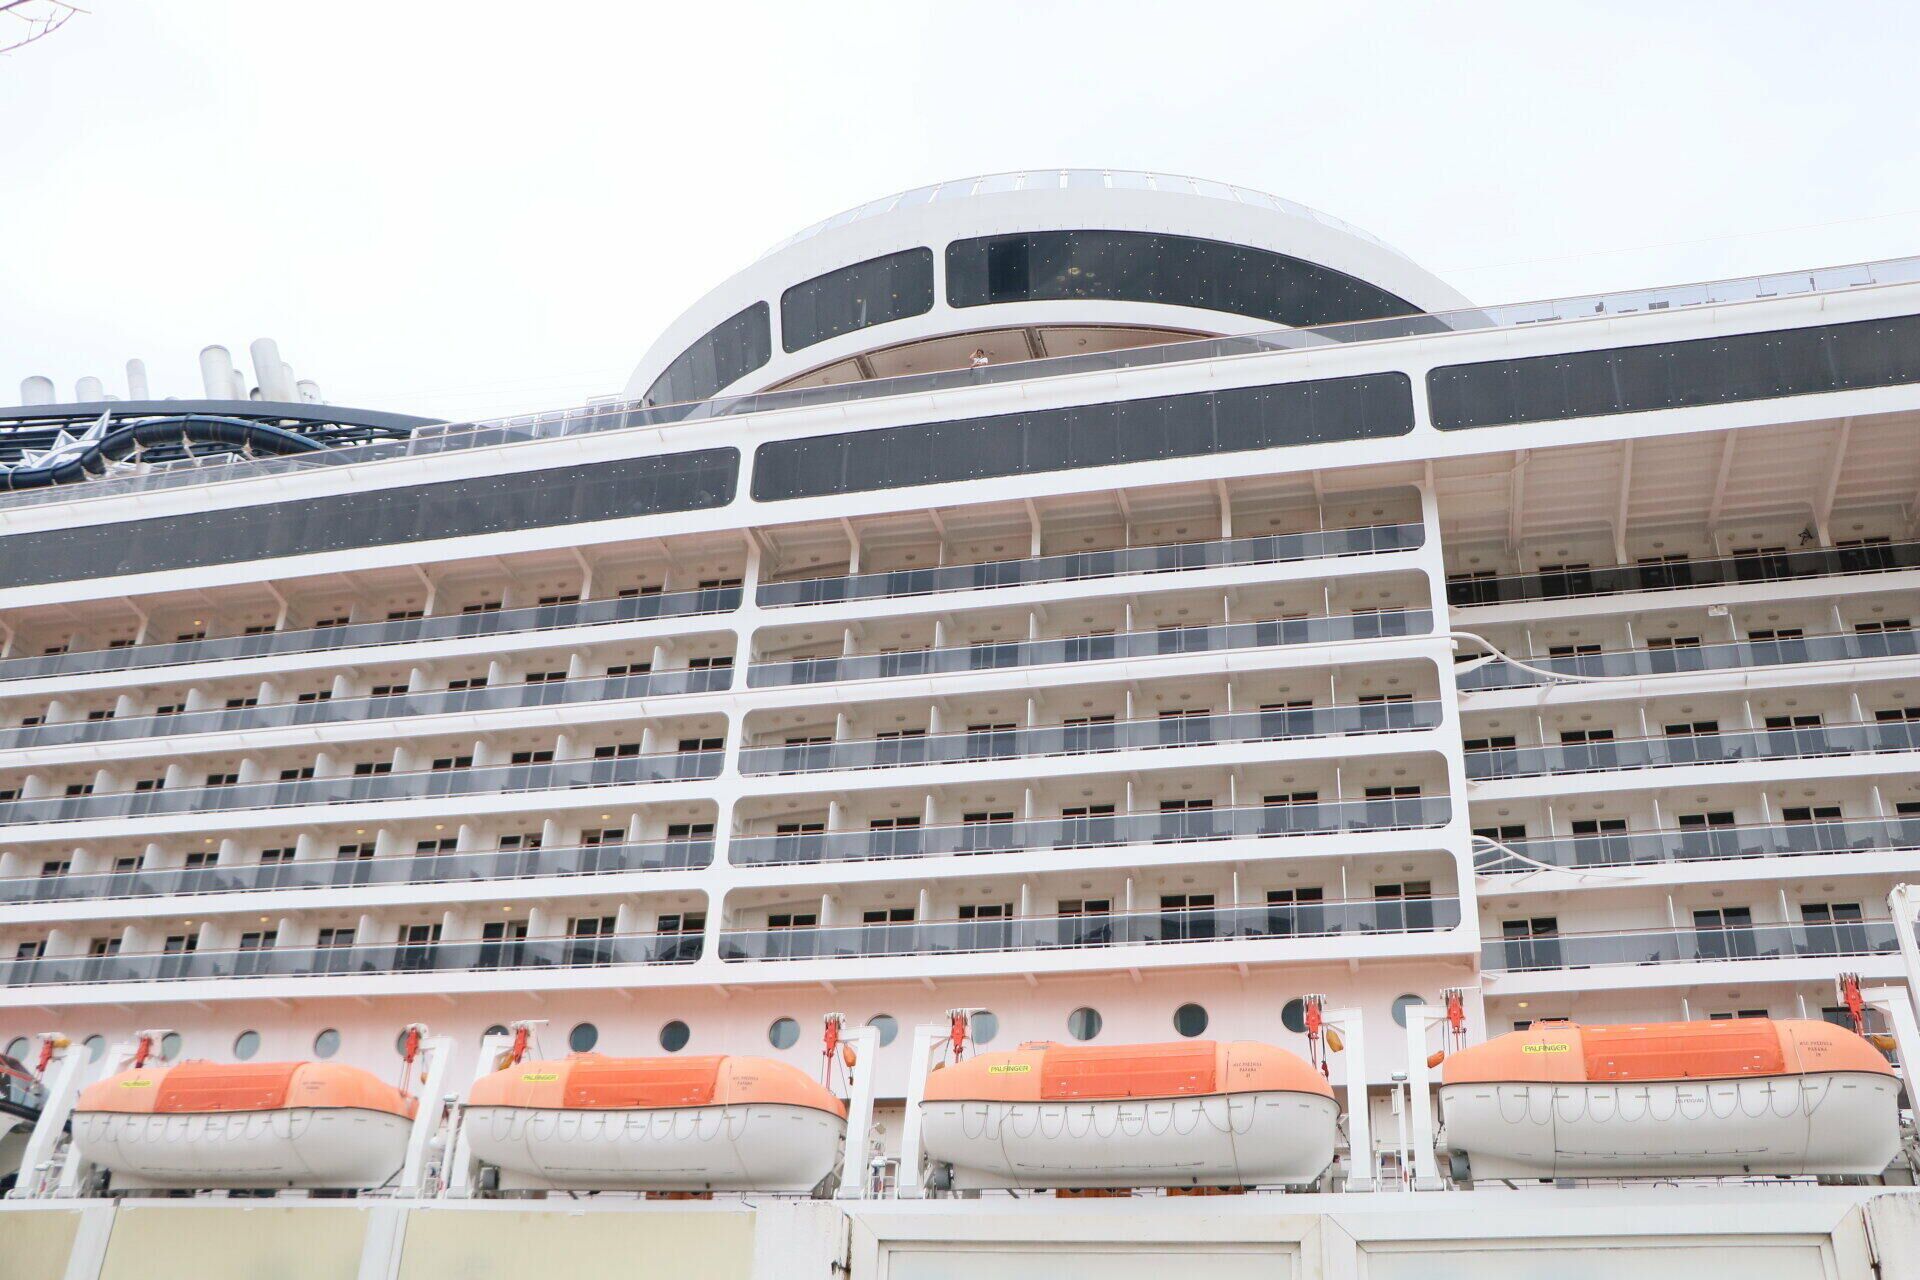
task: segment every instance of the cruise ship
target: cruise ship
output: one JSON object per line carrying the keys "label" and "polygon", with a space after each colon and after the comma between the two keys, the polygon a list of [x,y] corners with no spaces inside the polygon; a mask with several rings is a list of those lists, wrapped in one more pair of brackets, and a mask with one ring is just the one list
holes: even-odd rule
{"label": "cruise ship", "polygon": [[0,1277],[508,1276],[543,1258],[579,1273],[916,1280],[1048,1270],[1118,1280],[1199,1264],[1212,1276],[1595,1275],[1682,1264],[1696,1277],[1900,1275],[1920,1265],[1910,1090],[1920,957],[1907,890],[1920,862],[1920,258],[1484,307],[1363,230],[1287,200],[1215,181],[1124,171],[1046,170],[950,181],[863,204],[797,233],[701,297],[644,352],[621,395],[557,412],[465,423],[331,404],[263,341],[248,373],[208,347],[199,400],[157,399],[136,361],[122,396],[87,378],[69,401],[37,377],[0,416],[0,1170]]}

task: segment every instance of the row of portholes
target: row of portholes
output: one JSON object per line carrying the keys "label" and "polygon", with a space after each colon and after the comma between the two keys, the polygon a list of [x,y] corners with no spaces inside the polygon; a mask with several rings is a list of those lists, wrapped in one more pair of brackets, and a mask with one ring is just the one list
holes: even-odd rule
{"label": "row of portholes", "polygon": [[[1188,1039],[1202,1035],[1211,1023],[1205,1006],[1188,1002],[1175,1010],[1171,1019],[1176,1033]],[[1067,1032],[1074,1040],[1089,1041],[1098,1037],[1105,1023],[1098,1009],[1081,1006],[1067,1016]],[[794,1048],[801,1036],[801,1024],[792,1017],[778,1017],[768,1026],[768,1042],[777,1050]],[[691,1033],[688,1023],[676,1019],[663,1025],[658,1035],[659,1046],[668,1053],[678,1053],[690,1043]],[[996,1038],[1000,1029],[997,1014],[983,1010],[973,1014],[969,1025],[974,1045],[986,1046]],[[595,1023],[581,1022],[571,1029],[567,1045],[572,1052],[587,1053],[598,1045],[600,1033]],[[322,1060],[334,1057],[341,1045],[341,1032],[330,1028],[318,1033],[313,1042],[313,1055]],[[1295,998],[1282,1007],[1281,1024],[1298,1035],[1306,1030],[1304,1001]],[[238,1062],[253,1059],[261,1047],[260,1033],[247,1029],[234,1040],[233,1055]],[[869,1019],[867,1025],[877,1030],[880,1046],[888,1046],[896,1039],[900,1025],[894,1016],[882,1013]],[[1410,1008],[1427,1003],[1421,995],[1404,994],[1392,1001],[1392,1019],[1404,1028]],[[169,1062],[178,1061],[184,1043],[179,1033],[168,1033],[161,1042],[161,1056]],[[105,1056],[106,1039],[95,1034],[82,1042],[91,1063]],[[23,1036],[8,1043],[5,1055],[24,1061],[32,1046]],[[506,1034],[505,1025],[489,1026],[485,1035]],[[405,1031],[396,1038],[396,1052],[404,1053]]]}

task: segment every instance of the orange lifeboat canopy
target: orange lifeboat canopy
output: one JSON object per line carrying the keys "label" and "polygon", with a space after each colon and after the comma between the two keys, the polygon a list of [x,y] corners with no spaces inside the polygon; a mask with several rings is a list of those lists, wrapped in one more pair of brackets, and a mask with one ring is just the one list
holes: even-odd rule
{"label": "orange lifeboat canopy", "polygon": [[80,1112],[124,1114],[192,1114],[310,1109],[360,1109],[411,1118],[418,1103],[364,1070],[342,1064],[307,1062],[236,1064],[190,1061],[171,1066],[123,1071],[93,1085],[82,1092],[76,1108]]}
{"label": "orange lifeboat canopy", "polygon": [[1443,1061],[1442,1085],[1489,1083],[1592,1083],[1725,1079],[1852,1072],[1894,1076],[1893,1068],[1869,1042],[1851,1030],[1821,1021],[1757,1019],[1587,1026],[1566,1022],[1543,1022],[1452,1053]]}
{"label": "orange lifeboat canopy", "polygon": [[616,1058],[588,1052],[558,1060],[526,1061],[476,1080],[470,1093],[468,1106],[552,1110],[654,1110],[719,1106],[766,1105],[803,1107],[845,1118],[845,1103],[797,1068],[769,1058],[727,1055],[641,1058]]}
{"label": "orange lifeboat canopy", "polygon": [[934,1071],[927,1079],[925,1097],[928,1102],[973,1101],[1020,1103],[1290,1092],[1333,1098],[1331,1086],[1306,1060],[1287,1050],[1255,1041],[1217,1042],[1204,1040],[1117,1046],[1070,1046],[1047,1042],[1024,1045],[1015,1051],[986,1054]]}

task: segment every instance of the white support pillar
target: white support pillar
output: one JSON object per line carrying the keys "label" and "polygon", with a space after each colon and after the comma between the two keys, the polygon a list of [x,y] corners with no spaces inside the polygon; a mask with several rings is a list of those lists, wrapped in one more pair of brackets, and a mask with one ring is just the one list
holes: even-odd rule
{"label": "white support pillar", "polygon": [[1358,1007],[1324,1011],[1324,1025],[1341,1029],[1345,1043],[1346,1077],[1349,1147],[1349,1170],[1345,1188],[1348,1192],[1365,1192],[1374,1190],[1374,1158],[1362,1014]]}
{"label": "white support pillar", "polygon": [[855,1060],[849,1079],[849,1096],[847,1100],[847,1128],[837,1200],[857,1200],[867,1198],[868,1171],[872,1153],[872,1125],[878,1066],[879,1030],[870,1026],[865,1026],[844,1034],[844,1042],[853,1048]]}
{"label": "white support pillar", "polygon": [[913,1030],[909,1043],[910,1060],[900,1164],[895,1193],[896,1198],[915,1199],[924,1198],[926,1189],[922,1137],[921,1106],[936,1047],[946,1039],[951,1029],[950,1024],[919,1024]]}
{"label": "white support pillar", "polygon": [[25,1146],[15,1187],[8,1198],[25,1199],[50,1191],[42,1171],[49,1165],[78,1096],[87,1061],[84,1045],[69,1043],[58,1050],[45,1084],[46,1095],[42,1111]]}
{"label": "white support pillar", "polygon": [[431,1142],[440,1127],[446,1082],[455,1041],[445,1036],[423,1041],[424,1071],[404,1163],[398,1179],[395,1195],[406,1200],[422,1195],[427,1156]]}

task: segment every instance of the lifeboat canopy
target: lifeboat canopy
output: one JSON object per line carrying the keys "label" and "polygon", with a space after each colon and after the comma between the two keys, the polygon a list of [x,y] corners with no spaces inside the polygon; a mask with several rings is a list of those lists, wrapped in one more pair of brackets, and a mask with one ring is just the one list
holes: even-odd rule
{"label": "lifeboat canopy", "polygon": [[528,1060],[475,1081],[468,1106],[587,1111],[652,1110],[759,1104],[803,1107],[845,1118],[845,1104],[831,1092],[791,1065],[767,1058],[723,1055],[687,1057],[618,1058],[589,1053],[558,1060]]}
{"label": "lifeboat canopy", "polygon": [[411,1118],[417,1101],[362,1069],[342,1064],[315,1062],[240,1064],[188,1061],[176,1065],[123,1071],[90,1086],[80,1095],[77,1112],[125,1114],[185,1114],[268,1111],[292,1109],[357,1109]]}

